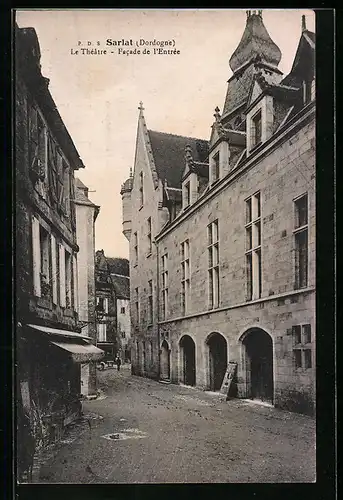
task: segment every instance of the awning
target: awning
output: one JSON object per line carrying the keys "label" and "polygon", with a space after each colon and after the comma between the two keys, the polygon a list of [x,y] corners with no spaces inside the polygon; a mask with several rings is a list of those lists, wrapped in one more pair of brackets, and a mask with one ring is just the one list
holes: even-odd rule
{"label": "awning", "polygon": [[89,343],[85,344],[77,344],[62,342],[55,342],[51,341],[51,345],[52,344],[70,353],[74,361],[80,363],[85,363],[91,361],[101,360],[104,356],[104,351]]}
{"label": "awning", "polygon": [[83,339],[87,340],[91,340],[91,338],[89,337],[73,331],[57,329],[44,326],[31,324],[27,324],[26,326],[40,332],[45,333],[49,335],[56,335],[64,337]]}

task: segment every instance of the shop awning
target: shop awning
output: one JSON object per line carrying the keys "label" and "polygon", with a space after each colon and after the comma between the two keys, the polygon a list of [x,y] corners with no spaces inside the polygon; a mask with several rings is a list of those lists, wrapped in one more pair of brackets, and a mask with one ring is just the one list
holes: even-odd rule
{"label": "shop awning", "polygon": [[67,330],[57,329],[44,326],[31,324],[27,324],[26,326],[34,330],[50,335],[55,335],[59,336],[72,338],[79,339],[91,340],[91,338],[87,336],[83,335],[79,333]]}
{"label": "shop awning", "polygon": [[61,342],[55,342],[51,341],[51,343],[59,348],[64,350],[70,353],[74,361],[80,363],[85,363],[91,361],[96,361],[102,359],[104,356],[104,351],[89,343],[85,344],[81,344]]}

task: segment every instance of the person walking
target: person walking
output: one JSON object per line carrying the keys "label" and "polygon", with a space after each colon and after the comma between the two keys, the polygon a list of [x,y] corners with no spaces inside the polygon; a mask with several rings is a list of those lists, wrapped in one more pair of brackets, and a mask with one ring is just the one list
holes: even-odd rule
{"label": "person walking", "polygon": [[115,362],[117,366],[117,370],[118,372],[120,371],[121,361],[120,357],[117,354],[115,361]]}

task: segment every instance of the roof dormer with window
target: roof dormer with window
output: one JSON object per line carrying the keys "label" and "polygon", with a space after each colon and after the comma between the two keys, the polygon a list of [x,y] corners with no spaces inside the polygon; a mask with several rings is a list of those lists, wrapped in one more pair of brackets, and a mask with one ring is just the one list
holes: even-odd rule
{"label": "roof dormer with window", "polygon": [[242,152],[245,146],[245,133],[237,130],[233,130],[223,127],[221,120],[220,109],[216,107],[214,116],[215,120],[212,126],[212,131],[210,140],[209,161],[209,181],[210,187],[216,183],[230,172],[234,166],[238,157]]}

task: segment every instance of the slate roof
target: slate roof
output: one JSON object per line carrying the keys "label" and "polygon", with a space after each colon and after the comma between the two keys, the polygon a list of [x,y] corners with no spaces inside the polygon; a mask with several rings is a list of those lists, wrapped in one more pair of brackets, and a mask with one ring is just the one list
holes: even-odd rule
{"label": "slate roof", "polygon": [[260,56],[263,61],[274,66],[278,65],[281,59],[281,52],[278,46],[274,43],[265,27],[263,23],[262,16],[257,14],[252,14],[247,17],[245,30],[238,46],[232,55],[229,62],[231,69],[235,72],[238,68],[251,59],[256,56]]}
{"label": "slate roof", "polygon": [[112,281],[115,291],[116,297],[119,299],[130,299],[130,278],[127,276],[122,276],[115,274],[111,273],[111,277]]}
{"label": "slate roof", "polygon": [[207,140],[187,137],[171,134],[148,130],[149,137],[157,173],[159,178],[167,182],[168,186],[173,187],[180,187],[185,164],[185,149],[188,144],[191,148],[194,161],[204,162],[208,156],[209,144]]}
{"label": "slate roof", "polygon": [[84,205],[94,206],[92,207],[100,208],[99,206],[95,204],[90,200],[86,194],[87,192],[88,194],[88,187],[84,185],[80,179],[76,178],[75,179],[75,200],[76,204],[78,202]]}

